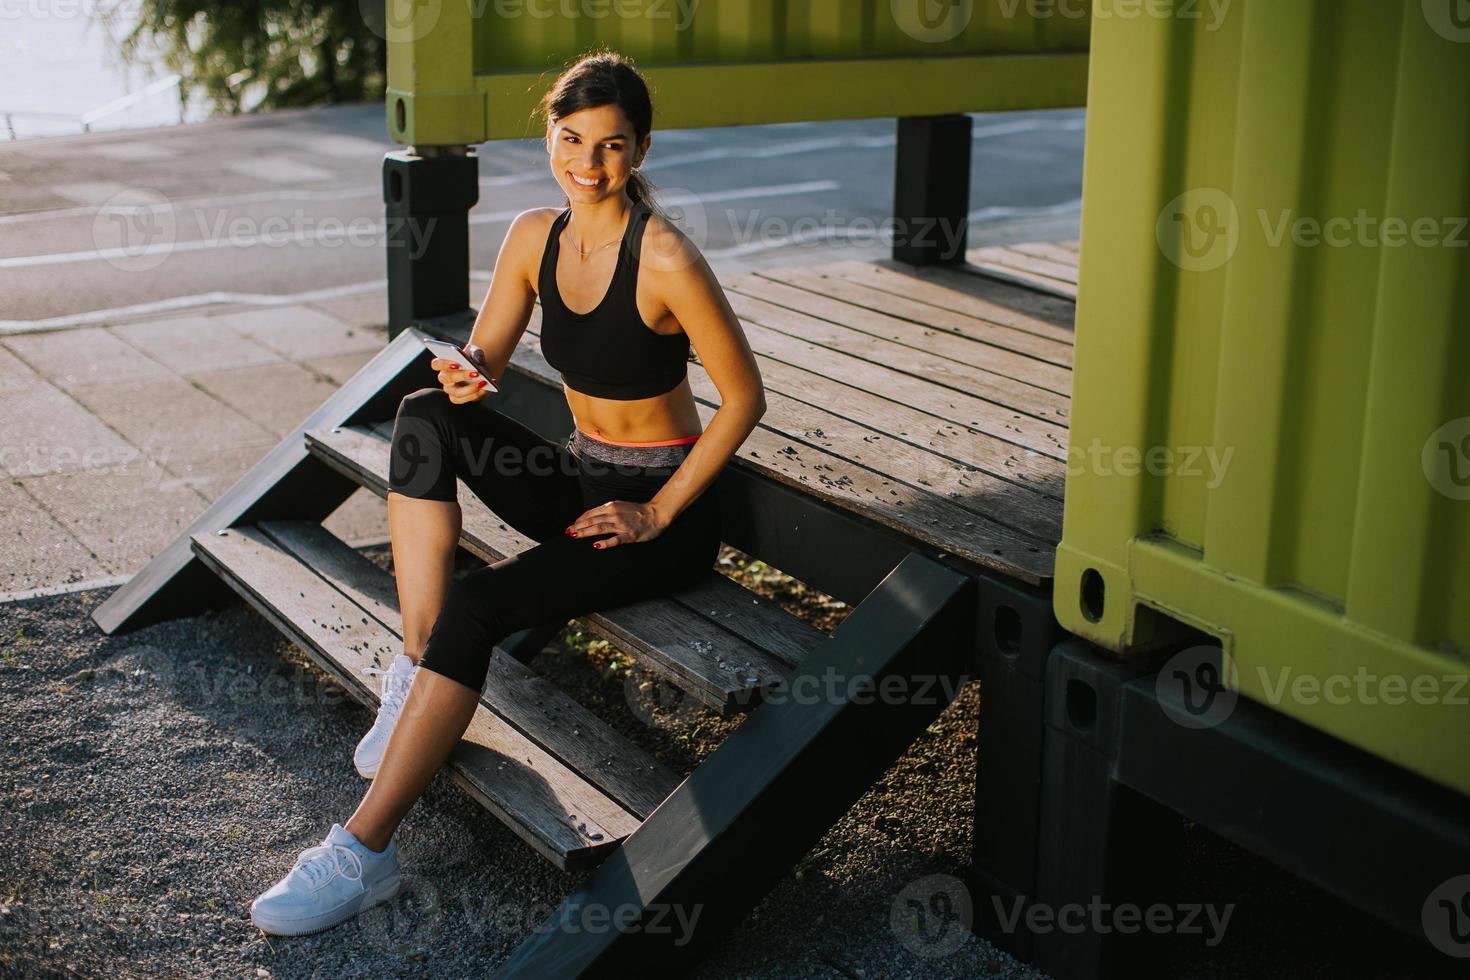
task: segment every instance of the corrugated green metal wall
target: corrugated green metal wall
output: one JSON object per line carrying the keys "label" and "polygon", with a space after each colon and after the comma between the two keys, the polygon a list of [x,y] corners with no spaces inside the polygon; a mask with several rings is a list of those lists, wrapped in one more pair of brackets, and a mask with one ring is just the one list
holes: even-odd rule
{"label": "corrugated green metal wall", "polygon": [[535,136],[531,110],[565,64],[595,46],[606,45],[633,59],[655,88],[656,126],[673,128],[832,119],[885,117],[1081,105],[1085,97],[1089,0],[670,0],[387,0],[389,49],[388,120],[392,136],[404,144],[443,145]]}
{"label": "corrugated green metal wall", "polygon": [[[1205,627],[1226,640],[1239,691],[1434,778],[1470,793],[1470,662],[1470,208],[1470,20],[1457,20],[1452,0],[1233,0],[1221,20],[1117,16],[1118,0],[1107,0],[1095,13],[1089,92],[1071,461],[1054,605],[1063,626],[1118,651],[1137,641],[1138,603]],[[1360,677],[1346,698],[1282,693],[1281,679]],[[1392,675],[1439,693],[1395,705],[1362,695]]]}
{"label": "corrugated green metal wall", "polygon": [[[540,17],[526,11],[561,10],[552,0],[506,0],[500,4],[486,0],[484,14],[475,20],[475,69],[478,73],[515,72],[554,67],[571,53],[603,41],[638,61],[652,65],[694,61],[722,64],[777,60],[1087,50],[1089,4],[1080,0],[1041,3],[1036,0],[978,0],[939,4],[928,0],[709,0],[680,3],[674,0],[615,0],[573,3],[577,16]],[[595,9],[608,9],[608,16],[592,16]],[[613,15],[620,8],[627,16]]]}

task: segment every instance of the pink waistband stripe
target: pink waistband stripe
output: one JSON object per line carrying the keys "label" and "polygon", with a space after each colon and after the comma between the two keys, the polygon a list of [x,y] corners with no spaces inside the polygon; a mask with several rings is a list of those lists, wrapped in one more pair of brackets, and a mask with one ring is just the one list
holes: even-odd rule
{"label": "pink waistband stripe", "polygon": [[671,440],[640,442],[617,442],[589,434],[579,429],[586,438],[611,445],[638,447],[652,447],[691,444],[699,439],[703,433]]}

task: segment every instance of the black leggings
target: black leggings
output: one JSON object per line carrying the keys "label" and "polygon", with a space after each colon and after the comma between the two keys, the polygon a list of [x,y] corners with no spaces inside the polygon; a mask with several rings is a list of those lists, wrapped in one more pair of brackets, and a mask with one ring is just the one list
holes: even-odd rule
{"label": "black leggings", "polygon": [[[394,425],[388,488],[410,498],[456,501],[456,478],[463,481],[502,521],[538,543],[529,549],[473,572],[454,583],[428,638],[420,665],[479,691],[483,688],[493,647],[515,631],[674,592],[697,583],[712,567],[719,550],[721,525],[715,484],[710,485],[654,539],[598,550],[592,545],[609,534],[570,538],[564,531],[583,512],[612,500],[648,502],[678,467],[616,465],[570,451],[573,440],[556,447],[493,407],[495,396],[456,406],[442,388],[423,388],[402,399]],[[687,457],[688,447],[668,447],[665,460]]]}

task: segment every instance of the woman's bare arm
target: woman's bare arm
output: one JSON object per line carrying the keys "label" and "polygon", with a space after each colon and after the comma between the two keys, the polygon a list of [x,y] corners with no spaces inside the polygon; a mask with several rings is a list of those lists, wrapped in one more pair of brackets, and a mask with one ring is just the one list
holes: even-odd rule
{"label": "woman's bare arm", "polygon": [[654,236],[653,249],[645,249],[644,268],[652,268],[659,296],[684,328],[701,362],[721,396],[721,403],[690,453],[650,502],[665,527],[706,489],[753,430],[766,409],[763,381],[744,332],[710,266],[692,243],[673,226],[651,220],[648,232]]}
{"label": "woman's bare arm", "polygon": [[473,347],[478,347],[484,359],[483,372],[498,385],[529,323],[536,299],[533,270],[539,259],[545,234],[544,207],[521,212],[512,222],[499,251],[489,291],[479,310],[466,351],[474,355]]}

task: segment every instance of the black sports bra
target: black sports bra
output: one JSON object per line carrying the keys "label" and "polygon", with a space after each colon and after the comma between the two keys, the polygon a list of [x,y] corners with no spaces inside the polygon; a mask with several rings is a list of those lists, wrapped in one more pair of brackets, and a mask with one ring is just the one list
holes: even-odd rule
{"label": "black sports bra", "polygon": [[636,287],[642,236],[650,212],[642,202],[634,202],[620,246],[615,271],[602,301],[588,313],[576,313],[565,307],[557,287],[555,272],[558,258],[560,232],[572,213],[569,207],[553,221],[539,272],[538,287],[542,309],[541,346],[543,355],[571,389],[596,397],[624,400],[647,398],[672,390],[686,377],[690,343],[687,334],[662,335],[646,326],[636,306]]}

